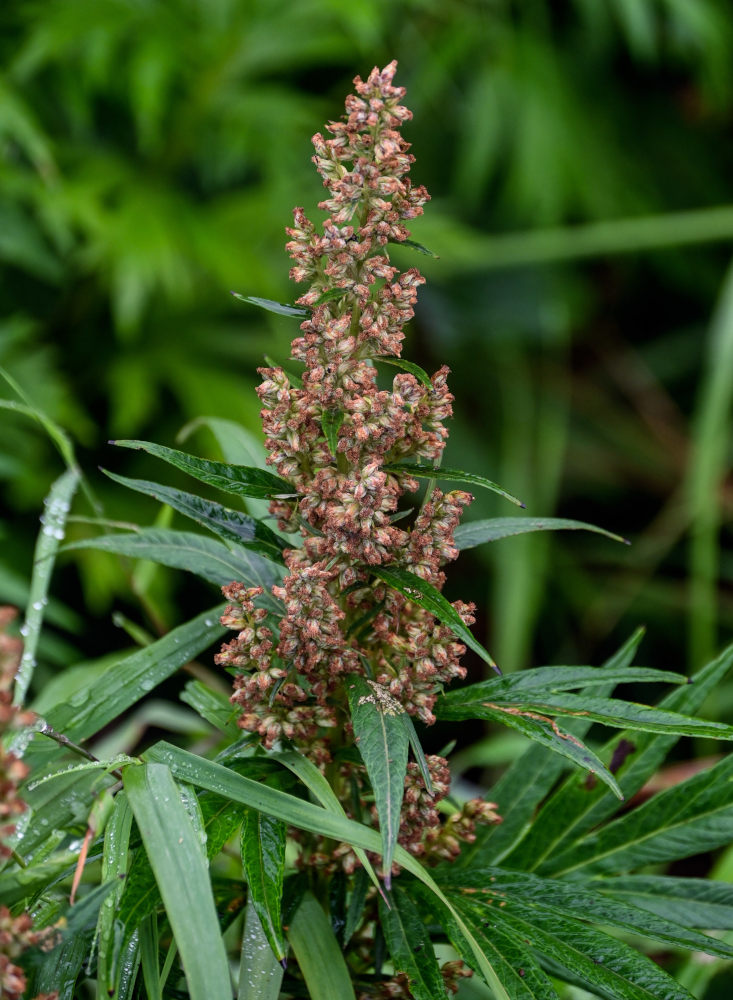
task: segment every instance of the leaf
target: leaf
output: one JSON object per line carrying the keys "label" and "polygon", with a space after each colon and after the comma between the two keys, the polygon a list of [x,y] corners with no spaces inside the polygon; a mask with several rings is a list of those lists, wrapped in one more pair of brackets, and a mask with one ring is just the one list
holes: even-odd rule
{"label": "leaf", "polygon": [[117,995],[118,977],[115,973],[115,942],[114,933],[116,909],[123,890],[123,879],[126,875],[127,871],[132,814],[125,792],[121,790],[115,797],[114,809],[105,829],[101,879],[103,884],[116,882],[115,891],[105,898],[102,904],[97,921],[97,991],[99,996]]}
{"label": "leaf", "polygon": [[552,874],[563,874],[583,870],[584,874],[618,873],[636,869],[642,866],[703,853],[730,842],[731,823],[733,819],[733,756],[728,756],[709,769],[653,797],[642,805],[575,843],[572,848],[551,859]]}
{"label": "leaf", "polygon": [[56,883],[73,875],[78,861],[78,850],[56,853],[46,860],[35,863],[31,866],[4,871],[0,876],[0,899],[9,907],[23,900],[31,900],[36,894],[51,888]]}
{"label": "leaf", "polygon": [[528,532],[566,530],[584,530],[600,534],[625,544],[631,544],[628,540],[619,535],[594,525],[579,521],[560,518],[518,518],[500,517],[465,523],[457,526],[454,533],[454,543],[459,550],[469,549],[484,543]]}
{"label": "leaf", "polygon": [[323,411],[321,420],[323,432],[333,457],[336,458],[337,454],[338,434],[339,430],[343,423],[345,416],[344,410],[332,409]]}
{"label": "leaf", "polygon": [[567,972],[572,982],[577,982],[592,992],[624,1000],[691,1000],[689,993],[652,961],[622,941],[591,928],[579,920],[567,919],[559,909],[549,914],[522,904],[513,899],[504,907],[476,907],[479,912],[488,910],[487,918],[529,943],[533,952],[549,960]]}
{"label": "leaf", "polygon": [[426,790],[431,796],[433,793],[433,786],[424,752],[420,742],[412,719],[407,712],[403,712],[399,717],[400,720],[407,733],[408,740],[425,785]]}
{"label": "leaf", "polygon": [[255,551],[269,559],[283,563],[282,552],[288,544],[264,524],[247,515],[203,498],[152,482],[133,479],[102,470],[112,479],[122,485],[155,498],[207,528],[226,541],[233,542]]}
{"label": "leaf", "polygon": [[350,973],[325,912],[311,892],[306,892],[291,921],[288,931],[289,940],[312,1000],[356,1000]]}
{"label": "leaf", "polygon": [[429,256],[434,259],[440,259],[438,255],[423,245],[410,239],[406,239],[402,240],[389,240],[388,243],[395,246],[405,246],[423,255]]}
{"label": "leaf", "polygon": [[178,947],[185,974],[191,1000],[229,1000],[231,994],[228,961],[219,928],[206,861],[201,852],[198,839],[168,768],[157,763],[125,768],[124,785],[153,870]]}
{"label": "leaf", "polygon": [[236,299],[259,307],[265,310],[291,317],[306,318],[311,315],[311,310],[303,307],[280,303],[276,301],[254,296],[246,296],[233,291],[231,293]]}
{"label": "leaf", "polygon": [[[589,787],[583,776],[571,775],[544,805],[533,828],[505,861],[508,865],[529,870],[541,869],[543,874],[554,874],[555,862],[575,840],[617,811],[617,803],[603,787]],[[632,797],[659,767],[678,737],[670,734],[636,734],[629,731],[614,737],[601,752],[603,759],[607,760],[625,796]],[[692,678],[692,682],[669,693],[658,705],[662,709],[690,714],[698,710],[706,698],[723,679],[733,663],[733,644],[715,660],[708,664]]]}
{"label": "leaf", "polygon": [[190,706],[203,718],[213,726],[232,740],[236,740],[241,732],[236,723],[236,711],[227,696],[221,692],[212,690],[198,680],[190,680],[185,686],[183,692],[179,695],[180,699]]}
{"label": "leaf", "polygon": [[144,451],[166,462],[199,481],[234,495],[251,498],[268,498],[274,495],[293,495],[293,488],[292,484],[268,471],[254,467],[224,463],[207,460],[173,449],[149,442],[136,440],[113,440],[108,443],[121,447]]}
{"label": "leaf", "polygon": [[418,908],[407,893],[396,885],[389,896],[389,908],[381,898],[379,904],[379,920],[396,971],[408,976],[410,993],[414,1000],[435,1000],[440,997],[447,997],[446,989],[435,954],[428,929],[422,921]]}
{"label": "leaf", "polygon": [[433,391],[433,385],[431,379],[424,370],[419,365],[403,359],[390,356],[379,356],[372,359],[375,363],[381,363],[388,364],[401,369],[415,376],[429,391]]}
{"label": "leaf", "polygon": [[440,592],[426,581],[409,571],[400,567],[390,566],[369,566],[368,571],[389,586],[401,593],[414,603],[435,616],[441,623],[449,628],[470,648],[494,669],[498,669],[490,655],[473,636],[458,613]]}
{"label": "leaf", "polygon": [[575,881],[548,879],[495,867],[459,871],[445,870],[435,875],[446,892],[452,887],[491,908],[513,906],[516,901],[547,914],[548,918],[564,915],[576,919],[620,928],[678,948],[694,949],[710,955],[726,958],[733,958],[733,946],[689,929],[686,920],[676,921],[619,900],[607,898],[596,891],[597,883],[579,883]]}
{"label": "leaf", "polygon": [[226,630],[218,622],[223,610],[222,605],[203,613],[184,625],[178,627],[152,644],[110,665],[98,679],[93,688],[81,690],[67,702],[62,702],[47,712],[46,717],[49,725],[76,742],[88,739],[119,716],[224,634]]}
{"label": "leaf", "polygon": [[48,590],[56,556],[60,542],[64,535],[66,520],[72,499],[79,482],[79,473],[74,469],[69,469],[54,482],[44,502],[44,512],[41,516],[41,526],[34,552],[34,560],[28,600],[22,632],[24,639],[23,653],[16,674],[14,690],[14,704],[19,705],[24,703],[36,664],[36,657],[44,615],[44,610],[48,602]]}
{"label": "leaf", "polygon": [[72,1000],[75,992],[75,985],[83,964],[84,959],[88,954],[90,938],[88,934],[79,934],[65,937],[52,951],[41,953],[39,963],[33,970],[27,996],[53,992],[59,1000]]}
{"label": "leaf", "polygon": [[716,929],[733,930],[733,884],[697,878],[647,875],[622,875],[593,881],[586,884],[605,896],[618,899],[684,925],[711,930]]}
{"label": "leaf", "polygon": [[[495,722],[516,729],[529,738],[571,760],[578,765],[596,775],[623,801],[623,795],[615,779],[600,759],[579,739],[569,732],[560,729],[554,721],[537,713],[515,707],[504,707],[498,704],[489,702],[472,706],[470,717]],[[459,713],[456,709],[449,717]]]}
{"label": "leaf", "polygon": [[366,768],[374,795],[382,841],[382,863],[386,888],[390,888],[392,861],[400,825],[400,814],[404,791],[408,752],[408,734],[400,718],[404,710],[385,688],[375,682],[356,675],[350,675],[346,682],[355,741]]}
{"label": "leaf", "polygon": [[394,474],[413,476],[417,478],[432,479],[455,482],[481,487],[498,494],[520,507],[526,507],[521,501],[493,482],[479,475],[459,470],[416,465],[409,463],[390,463],[383,466],[384,471]]}
{"label": "leaf", "polygon": [[287,948],[281,924],[281,903],[283,884],[287,827],[283,822],[253,809],[246,809],[241,834],[241,852],[244,876],[249,888],[250,897],[264,933],[275,956],[280,963],[284,960]]}
{"label": "leaf", "polygon": [[237,1000],[278,1000],[284,969],[277,960],[265,935],[251,898],[248,897],[245,912],[241,951]]}

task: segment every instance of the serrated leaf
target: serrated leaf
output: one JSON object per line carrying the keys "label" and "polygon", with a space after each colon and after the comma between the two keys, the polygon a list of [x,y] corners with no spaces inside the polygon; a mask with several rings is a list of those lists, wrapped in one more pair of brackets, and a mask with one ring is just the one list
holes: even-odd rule
{"label": "serrated leaf", "polygon": [[337,455],[338,435],[339,430],[343,423],[345,415],[344,410],[333,409],[323,411],[321,422],[323,432],[332,455],[335,459]]}
{"label": "serrated leaf", "polygon": [[469,472],[441,467],[423,466],[403,462],[398,463],[390,463],[383,466],[385,472],[396,474],[413,476],[417,478],[430,479],[462,483],[468,485],[477,486],[498,494],[520,507],[525,507],[525,504],[497,484],[482,476]]}
{"label": "serrated leaf", "polygon": [[237,1000],[278,1000],[284,969],[277,960],[263,930],[252,900],[248,897],[245,912],[241,951]]}
{"label": "serrated leaf", "polygon": [[571,975],[571,981],[581,983],[587,990],[623,1000],[691,1000],[691,995],[656,964],[622,941],[591,928],[582,922],[565,917],[560,910],[547,913],[513,899],[503,907],[477,907],[478,911],[490,912],[488,919],[528,942],[533,952],[548,959]]}
{"label": "serrated leaf", "polygon": [[220,932],[206,861],[201,852],[197,837],[169,769],[162,764],[145,764],[125,769],[124,785],[164,903],[169,922],[177,943],[187,982],[191,1000],[227,1000],[231,996],[228,960]]}
{"label": "serrated leaf", "polygon": [[[622,801],[623,795],[613,776],[598,757],[578,738],[571,733],[560,728],[551,718],[520,708],[502,706],[496,703],[486,702],[472,706],[470,717],[495,722],[516,729],[529,738],[571,760],[576,764],[599,777]],[[441,718],[460,716],[459,709],[453,709]]]}
{"label": "serrated leaf", "polygon": [[[543,874],[554,874],[555,861],[575,840],[613,814],[619,808],[614,798],[601,786],[590,787],[583,776],[570,775],[542,808],[532,829],[506,859],[506,863],[514,867],[530,870],[541,870]],[[634,795],[658,768],[677,739],[677,735],[636,733],[627,731],[613,738],[601,752],[603,759],[608,761],[626,798]],[[723,679],[733,663],[733,646],[729,646],[718,658],[708,664],[692,678],[692,682],[669,693],[658,705],[662,709],[690,714],[698,710],[706,698]]]}
{"label": "serrated leaf", "polygon": [[287,827],[283,822],[253,809],[246,809],[244,816],[241,837],[241,852],[244,876],[249,888],[250,899],[259,918],[262,929],[277,960],[281,962],[286,955],[287,947],[281,923],[281,903],[283,884]]}
{"label": "serrated leaf", "polygon": [[406,892],[396,886],[389,895],[389,908],[383,900],[379,899],[379,914],[380,924],[396,971],[408,976],[410,993],[414,1000],[435,1000],[440,997],[447,997],[446,989],[435,954],[429,932],[421,918],[418,908]]}
{"label": "serrated leaf", "polygon": [[728,756],[709,769],[653,797],[642,805],[575,843],[572,848],[553,858],[543,869],[551,867],[555,875],[583,870],[584,874],[618,873],[632,870],[646,865],[703,853],[730,842],[731,824],[733,820],[733,756]]}
{"label": "serrated leaf", "polygon": [[560,518],[518,518],[500,517],[465,523],[457,526],[454,533],[454,543],[459,550],[469,549],[484,543],[529,532],[567,530],[584,530],[603,535],[611,539],[626,544],[630,544],[628,540],[617,534],[585,522]]}
{"label": "serrated leaf", "polygon": [[204,498],[149,481],[133,479],[103,470],[113,480],[131,489],[153,497],[207,528],[226,541],[236,543],[254,551],[267,558],[279,563],[283,562],[282,552],[288,544],[263,523],[247,515]]}
{"label": "serrated leaf", "polygon": [[311,310],[307,308],[288,304],[280,303],[276,301],[254,296],[246,296],[236,292],[232,291],[232,296],[239,300],[256,306],[265,310],[290,317],[305,318],[311,315]]}
{"label": "serrated leaf", "polygon": [[411,601],[432,614],[444,625],[449,628],[471,649],[493,668],[498,669],[491,656],[474,637],[458,613],[440,592],[426,581],[409,571],[400,567],[390,566],[369,566],[368,571],[386,584],[404,595]]}
{"label": "serrated leaf", "polygon": [[191,621],[175,629],[152,644],[110,665],[98,679],[93,688],[84,691],[83,696],[57,705],[46,713],[48,724],[76,742],[89,738],[118,717],[163,681],[193,659],[204,649],[226,633],[218,621],[224,607],[220,605],[198,616]]}
{"label": "serrated leaf", "polygon": [[108,443],[121,447],[144,451],[166,462],[199,481],[229,493],[248,498],[269,498],[274,495],[293,494],[292,484],[270,472],[256,467],[237,465],[203,459],[183,452],[150,442],[135,440],[113,440]]}
{"label": "serrated leaf", "polygon": [[412,719],[407,712],[403,712],[399,717],[407,733],[408,740],[422,777],[427,793],[433,795],[433,786],[424,752],[420,742]]}
{"label": "serrated leaf", "polygon": [[707,954],[725,958],[733,958],[733,946],[689,929],[684,922],[676,921],[619,900],[606,897],[596,890],[597,882],[579,883],[575,881],[548,879],[495,867],[459,871],[444,870],[437,875],[439,883],[447,892],[450,887],[469,896],[473,901],[483,903],[488,908],[511,906],[517,901],[550,917],[563,915],[576,919],[615,927],[653,939],[675,947],[701,951]]}
{"label": "serrated leaf", "polygon": [[409,740],[407,732],[400,718],[405,711],[383,686],[357,675],[350,675],[346,682],[355,740],[365,765],[374,794],[382,841],[382,857],[385,885],[390,887],[392,861],[400,825],[400,813],[404,792]]}
{"label": "serrated leaf", "polygon": [[384,363],[398,368],[415,376],[428,390],[433,391],[433,386],[432,381],[426,372],[418,365],[414,363],[403,359],[390,356],[379,356],[372,359],[375,363]]}
{"label": "serrated leaf", "polygon": [[622,875],[594,880],[585,884],[599,893],[625,902],[681,924],[696,928],[729,930],[733,929],[733,884],[699,878],[647,875]]}
{"label": "serrated leaf", "polygon": [[291,921],[288,931],[289,940],[312,1000],[356,1000],[350,973],[327,916],[317,899],[310,892],[306,891]]}

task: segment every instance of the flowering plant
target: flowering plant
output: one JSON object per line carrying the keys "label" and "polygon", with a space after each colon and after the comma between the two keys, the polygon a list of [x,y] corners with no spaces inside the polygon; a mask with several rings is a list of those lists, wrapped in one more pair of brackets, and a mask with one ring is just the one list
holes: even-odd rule
{"label": "flowering plant", "polygon": [[[431,377],[400,354],[422,277],[414,267],[402,272],[388,258],[393,243],[418,249],[404,223],[422,213],[428,192],[409,183],[411,157],[400,130],[409,119],[392,64],[356,82],[343,119],[314,137],[315,163],[328,191],[322,233],[298,207],[288,243],[294,280],[309,285],[293,307],[250,297],[247,301],[302,319],[290,356],[298,374],[274,363],[260,371],[266,466],[211,461],[144,441],[116,442],[154,455],[207,485],[269,505],[269,521],[162,484],[110,475],[193,519],[218,537],[167,529],[140,529],[77,543],[190,570],[223,587],[227,605],[207,612],[107,668],[89,684],[56,692],[35,721],[25,720],[31,781],[20,790],[31,808],[10,837],[2,884],[18,914],[30,910],[39,927],[57,926],[60,943],[30,963],[28,994],[51,988],[72,999],[94,982],[98,997],[169,996],[219,1000],[233,996],[229,950],[240,948],[234,979],[239,1000],[409,998],[427,1000],[464,991],[472,974],[485,985],[470,995],[523,999],[557,997],[560,981],[620,999],[690,996],[667,972],[616,934],[619,930],[728,959],[733,947],[698,930],[733,927],[733,893],[724,883],[693,883],[631,870],[719,846],[729,839],[723,819],[732,808],[728,759],[615,818],[618,803],[637,793],[680,734],[733,739],[732,728],[690,717],[733,662],[733,647],[702,670],[692,686],[680,675],[631,665],[641,636],[636,634],[602,667],[539,667],[504,677],[471,631],[473,606],[443,597],[444,568],[462,549],[517,531],[515,518],[458,524],[472,496],[463,490],[442,491],[438,483],[459,483],[510,495],[480,475],[441,466],[452,402],[444,367]],[[161,741],[138,755],[102,759],[82,745],[222,636],[233,629],[214,661],[235,676],[232,698],[221,693],[219,678],[189,680],[181,696],[206,721],[208,740],[196,753]],[[415,724],[430,726],[436,720],[478,719],[509,726],[534,741],[485,796],[472,799],[452,791],[448,760],[423,753]],[[77,476],[73,468],[52,489],[37,572],[46,580]],[[618,683],[679,684],[657,709],[611,697]],[[43,600],[29,610],[16,702],[27,689]],[[497,674],[447,693],[444,688],[467,675],[461,660],[470,646]],[[25,776],[13,756],[5,794],[10,813],[22,812],[15,786]],[[622,732],[597,750],[585,739],[594,722]],[[80,900],[69,907],[58,889],[69,879]],[[379,380],[390,365],[399,369],[388,389]],[[67,754],[84,755],[85,763],[66,766]]]}

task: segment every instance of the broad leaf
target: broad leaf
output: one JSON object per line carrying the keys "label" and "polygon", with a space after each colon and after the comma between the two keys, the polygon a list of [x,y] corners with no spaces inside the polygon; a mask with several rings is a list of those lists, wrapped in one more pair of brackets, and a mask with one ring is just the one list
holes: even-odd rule
{"label": "broad leaf", "polygon": [[379,914],[380,924],[396,971],[407,975],[411,994],[415,1000],[436,1000],[447,995],[428,929],[422,921],[419,910],[408,894],[397,885],[389,895],[389,907],[383,900],[379,899]]}
{"label": "broad leaf", "polygon": [[391,881],[391,866],[399,829],[407,763],[409,737],[400,717],[405,711],[385,688],[375,682],[352,674],[346,681],[355,741],[365,764],[374,795],[382,840],[382,855],[385,885],[389,888]]}
{"label": "broad leaf", "polygon": [[276,301],[254,296],[246,296],[236,292],[232,291],[232,296],[241,301],[257,306],[262,309],[282,315],[299,318],[306,318],[311,315],[311,310],[307,308],[293,305],[280,303]]}
{"label": "broad leaf", "polygon": [[456,610],[436,588],[426,581],[404,568],[392,566],[369,566],[368,571],[386,584],[404,595],[411,601],[432,614],[444,625],[449,628],[469,647],[494,669],[498,669],[491,656],[474,637]]}
{"label": "broad leaf", "polygon": [[288,546],[284,540],[263,523],[245,514],[197,496],[149,481],[132,479],[103,470],[111,479],[129,488],[153,497],[205,527],[226,541],[241,545],[279,563],[283,562],[282,551]]}
{"label": "broad leaf", "polygon": [[344,410],[335,409],[324,411],[322,415],[322,429],[333,458],[337,457],[338,434],[339,430],[343,423],[345,416]]}
{"label": "broad leaf", "polygon": [[372,359],[375,363],[384,363],[401,369],[413,375],[429,390],[433,390],[433,385],[427,373],[419,365],[403,359],[390,356],[379,356]]}
{"label": "broad leaf", "polygon": [[311,1000],[356,1000],[350,973],[327,916],[317,899],[310,892],[306,891],[290,923],[288,935],[292,949],[304,978]]}
{"label": "broad leaf", "polygon": [[281,963],[285,957],[287,948],[281,923],[281,903],[285,862],[287,827],[283,822],[252,809],[246,809],[241,834],[241,852],[244,876],[249,888],[249,897],[260,921],[262,929],[277,960]]}
{"label": "broad leaf", "polygon": [[391,463],[383,467],[385,472],[403,475],[410,475],[417,478],[432,479],[462,483],[468,485],[477,486],[498,494],[520,507],[525,507],[525,504],[496,484],[482,476],[472,473],[459,470],[416,465],[409,463]]}
{"label": "broad leaf", "polygon": [[191,1000],[227,1000],[231,995],[228,960],[220,932],[206,861],[201,851],[198,839],[168,768],[158,763],[128,767],[125,771],[125,787],[178,947],[185,973]]}
{"label": "broad leaf", "polygon": [[229,493],[248,498],[268,498],[274,495],[293,495],[292,484],[268,471],[255,467],[222,463],[203,459],[183,452],[150,442],[135,440],[115,440],[108,443],[122,447],[143,451],[161,459],[199,481]]}
{"label": "broad leaf", "polygon": [[500,517],[465,523],[457,526],[454,533],[454,543],[459,550],[469,549],[484,543],[529,532],[565,530],[584,530],[600,534],[612,539],[630,545],[628,540],[619,535],[589,523],[561,518],[518,518]]}

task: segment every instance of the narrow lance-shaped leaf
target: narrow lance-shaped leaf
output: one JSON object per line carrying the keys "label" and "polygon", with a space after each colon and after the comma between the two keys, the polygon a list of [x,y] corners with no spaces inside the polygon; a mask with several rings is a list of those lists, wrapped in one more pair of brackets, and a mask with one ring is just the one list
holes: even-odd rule
{"label": "narrow lance-shaped leaf", "polygon": [[446,989],[435,954],[428,929],[421,918],[419,910],[408,894],[396,885],[389,897],[389,908],[381,898],[379,904],[379,914],[380,924],[396,971],[408,976],[410,993],[414,1000],[436,1000],[447,997]]}
{"label": "narrow lance-shaped leaf", "polygon": [[498,494],[520,507],[525,507],[524,503],[495,483],[482,476],[469,472],[441,467],[421,466],[408,463],[391,463],[384,466],[384,471],[396,474],[410,475],[417,478],[432,479],[462,483],[468,485],[477,486]]}
{"label": "narrow lance-shaped leaf", "polygon": [[403,240],[392,240],[388,241],[390,245],[399,246],[405,246],[423,255],[429,256],[434,259],[440,259],[438,255],[423,245],[410,239],[405,239]]}
{"label": "narrow lance-shaped leaf", "polygon": [[105,830],[102,870],[102,885],[111,882],[116,883],[115,891],[102,902],[97,923],[97,949],[98,953],[97,974],[98,996],[115,995],[119,984],[115,961],[115,940],[114,931],[116,907],[123,889],[122,879],[126,874],[127,870],[132,814],[125,792],[121,790],[115,798],[114,810]]}
{"label": "narrow lance-shaped leaf", "polygon": [[712,930],[716,929],[733,930],[733,887],[730,883],[698,878],[649,875],[621,875],[599,879],[587,883],[588,887],[602,894],[628,903],[686,926]]}
{"label": "narrow lance-shaped leaf", "polygon": [[245,913],[240,962],[237,1000],[278,1000],[284,971],[274,954],[263,929],[251,898],[248,897]]}
{"label": "narrow lance-shaped leaf", "polygon": [[481,544],[520,534],[541,531],[574,530],[584,530],[603,535],[611,539],[626,544],[631,544],[628,540],[618,534],[585,522],[560,518],[520,518],[498,517],[458,525],[454,533],[455,546],[460,550],[472,548]]}
{"label": "narrow lance-shaped leaf", "polygon": [[286,316],[300,318],[306,318],[311,314],[311,310],[307,308],[279,302],[255,296],[246,296],[233,291],[231,293],[233,297],[243,302],[257,306],[262,309]]}
{"label": "narrow lance-shaped leaf", "polygon": [[350,973],[327,916],[317,899],[310,892],[306,891],[290,923],[288,937],[312,1000],[356,1000]]}
{"label": "narrow lance-shaped leaf", "polygon": [[399,358],[383,356],[379,356],[372,359],[375,363],[382,363],[399,368],[413,375],[429,390],[433,390],[433,385],[427,373],[418,365],[412,362]]}
{"label": "narrow lance-shaped leaf", "polygon": [[13,702],[18,705],[23,703],[34,672],[37,650],[48,594],[49,585],[56,555],[65,531],[66,520],[72,498],[79,482],[79,474],[74,467],[63,473],[53,484],[44,502],[44,512],[41,516],[41,529],[38,536],[34,553],[34,563],[24,624],[22,628],[24,639],[23,652],[16,676]]}
{"label": "narrow lance-shaped leaf", "polygon": [[122,447],[144,451],[172,465],[197,480],[234,495],[251,498],[268,498],[274,495],[293,494],[292,484],[270,472],[256,467],[230,464],[207,460],[173,449],[150,442],[135,440],[113,440],[108,443]]}
{"label": "narrow lance-shaped leaf", "polygon": [[228,960],[220,932],[206,860],[201,851],[199,841],[170,772],[166,766],[157,764],[127,767],[124,778],[125,788],[164,903],[167,915],[178,946],[191,1000],[228,1000],[231,996]]}
{"label": "narrow lance-shaped leaf", "polygon": [[400,824],[400,812],[403,799],[409,740],[407,732],[400,718],[405,711],[383,686],[357,675],[352,675],[346,680],[355,740],[366,767],[374,794],[381,834],[384,877],[387,888],[391,885],[391,867]]}
{"label": "narrow lance-shaped leaf", "polygon": [[245,514],[197,496],[149,481],[132,479],[103,470],[110,478],[124,486],[155,498],[207,528],[225,540],[250,548],[264,556],[277,562],[283,563],[282,551],[288,544],[263,523]]}
{"label": "narrow lance-shaped leaf", "polygon": [[425,610],[431,613],[443,624],[449,628],[470,648],[495,670],[499,672],[496,664],[490,655],[474,637],[456,610],[434,586],[406,569],[393,566],[368,566],[369,572]]}
{"label": "narrow lance-shaped leaf", "polygon": [[287,827],[283,822],[254,809],[246,809],[241,834],[241,853],[245,880],[249,888],[249,897],[259,918],[262,929],[277,960],[282,963],[285,958],[287,947],[281,923],[281,904],[284,874]]}

